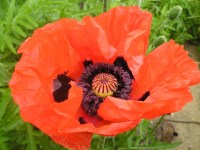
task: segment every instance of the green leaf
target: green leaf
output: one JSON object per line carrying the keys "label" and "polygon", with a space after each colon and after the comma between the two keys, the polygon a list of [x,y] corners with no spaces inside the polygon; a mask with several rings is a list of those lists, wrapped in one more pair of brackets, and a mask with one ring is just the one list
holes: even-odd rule
{"label": "green leaf", "polygon": [[6,142],[2,141],[2,137],[0,137],[0,146],[1,150],[10,150],[8,147]]}
{"label": "green leaf", "polygon": [[15,24],[12,28],[12,32],[15,33],[19,34],[20,36],[24,37],[28,36],[26,34],[20,26],[16,25]]}
{"label": "green leaf", "polygon": [[15,63],[1,62],[0,63],[0,87],[7,86],[11,76],[13,70],[14,64]]}
{"label": "green leaf", "polygon": [[37,150],[36,141],[35,143],[35,138],[33,136],[33,132],[32,134],[33,130],[33,129],[31,125],[27,123],[26,125],[27,127],[27,134],[28,146],[28,150]]}
{"label": "green leaf", "polygon": [[38,23],[30,16],[26,15],[24,16],[25,20],[27,20],[28,23],[32,26],[34,27],[32,28],[37,28],[38,27]]}
{"label": "green leaf", "polygon": [[6,112],[7,107],[10,101],[10,94],[9,90],[5,89],[0,89],[0,93],[2,96],[1,95],[0,106],[0,120],[1,120]]}
{"label": "green leaf", "polygon": [[9,49],[10,49],[13,54],[17,54],[16,51],[16,50],[13,43],[12,42],[8,35],[5,35],[4,39],[5,43]]}
{"label": "green leaf", "polygon": [[9,5],[9,6],[7,13],[6,22],[9,26],[13,20],[14,13],[15,9],[15,0],[12,0],[10,4]]}
{"label": "green leaf", "polygon": [[10,119],[8,123],[6,125],[4,129],[4,130],[8,132],[9,131],[15,130],[17,127],[24,123],[21,118],[21,117],[17,115],[15,118]]}
{"label": "green leaf", "polygon": [[[131,147],[130,150],[148,150],[146,149],[151,150],[161,150],[174,148],[179,146],[182,142],[175,142],[173,143],[161,143],[154,146],[148,145],[150,146],[143,146]],[[128,148],[119,148],[119,150],[125,150]]]}
{"label": "green leaf", "polygon": [[23,28],[28,29],[30,30],[35,28],[35,27],[24,19],[19,19],[18,24],[23,27]]}

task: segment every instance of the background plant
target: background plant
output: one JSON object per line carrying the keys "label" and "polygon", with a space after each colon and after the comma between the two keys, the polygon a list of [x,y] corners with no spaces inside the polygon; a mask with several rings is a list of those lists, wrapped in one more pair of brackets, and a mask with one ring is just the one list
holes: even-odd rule
{"label": "background plant", "polygon": [[[60,150],[64,149],[53,142],[45,135],[37,129],[31,125],[23,122],[19,115],[19,109],[13,101],[8,87],[8,83],[10,79],[16,62],[18,61],[20,57],[17,53],[17,49],[24,40],[33,33],[34,29],[41,27],[45,24],[66,17],[80,19],[86,15],[90,15],[95,16],[103,12],[103,0],[0,0],[0,149],[5,150],[13,150],[17,149],[22,150]],[[153,13],[153,21],[151,31],[149,51],[166,41],[172,38],[177,42],[182,44],[186,42],[190,42],[197,43],[200,39],[200,0],[143,0],[139,1],[135,0],[108,0],[107,9],[109,9],[121,5],[140,5],[140,7]],[[154,129],[148,120],[144,120],[136,129],[119,135],[115,137],[109,137],[99,140],[100,136],[94,135],[91,148],[95,150],[100,141],[104,143],[104,149],[165,149],[177,146],[181,143],[164,143],[157,141],[154,135]]]}

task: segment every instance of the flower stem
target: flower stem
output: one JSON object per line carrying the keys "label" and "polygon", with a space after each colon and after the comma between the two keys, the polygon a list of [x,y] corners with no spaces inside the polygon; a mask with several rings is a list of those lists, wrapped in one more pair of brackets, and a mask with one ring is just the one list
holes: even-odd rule
{"label": "flower stem", "polygon": [[124,143],[124,142],[128,137],[129,139],[129,135],[130,137],[135,130],[135,128],[129,132],[122,140],[120,140],[116,146],[117,147]]}
{"label": "flower stem", "polygon": [[106,137],[100,136],[99,135],[99,140],[97,146],[97,150],[103,150],[104,149],[105,141]]}
{"label": "flower stem", "polygon": [[161,118],[160,116],[160,118],[156,125],[155,125],[150,133],[150,134],[154,133],[163,120],[165,116],[164,114]]}
{"label": "flower stem", "polygon": [[164,26],[168,23],[169,19],[165,19],[167,20],[163,21],[163,23],[156,29],[154,33],[157,33],[161,28],[162,30]]}
{"label": "flower stem", "polygon": [[107,10],[107,2],[108,4],[107,0],[103,0],[103,12],[106,12]]}
{"label": "flower stem", "polygon": [[161,116],[159,120],[149,133],[146,133],[148,134],[142,139],[141,139],[139,143],[142,144],[140,143],[144,142],[147,137],[147,135],[151,135],[155,132],[158,127],[163,120],[165,116],[164,114],[162,117]]}

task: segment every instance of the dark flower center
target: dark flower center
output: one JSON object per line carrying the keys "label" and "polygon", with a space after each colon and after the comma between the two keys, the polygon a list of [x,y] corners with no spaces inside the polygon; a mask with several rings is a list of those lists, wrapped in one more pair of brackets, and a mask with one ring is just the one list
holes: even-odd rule
{"label": "dark flower center", "polygon": [[[85,68],[84,69],[81,76],[80,80],[78,84],[82,88],[83,92],[83,97],[82,101],[81,106],[84,111],[91,116],[97,116],[97,111],[100,105],[104,100],[107,96],[111,96],[125,100],[129,99],[129,96],[131,92],[132,82],[134,79],[134,77],[126,61],[123,57],[117,57],[114,62],[113,64],[103,63],[96,63],[94,64],[92,60],[85,60],[83,63]],[[64,74],[58,74],[56,78],[53,81],[53,95],[55,102],[62,102],[68,99],[69,89],[71,88],[70,81],[72,80],[68,75],[67,77],[67,72],[62,73]],[[144,93],[142,97],[137,100],[144,101],[145,101],[150,94],[149,90],[145,93]],[[83,117],[79,117],[79,122],[82,124],[86,123]]]}
{"label": "dark flower center", "polygon": [[92,116],[95,116],[100,105],[104,100],[107,96],[111,96],[123,99],[125,100],[128,99],[131,91],[132,80],[134,79],[132,74],[129,68],[128,67],[127,63],[123,57],[117,57],[113,64],[103,63],[97,63],[93,64],[92,60],[86,60],[84,63],[85,68],[84,68],[79,84],[82,88],[83,90],[83,94],[82,107],[85,112]]}

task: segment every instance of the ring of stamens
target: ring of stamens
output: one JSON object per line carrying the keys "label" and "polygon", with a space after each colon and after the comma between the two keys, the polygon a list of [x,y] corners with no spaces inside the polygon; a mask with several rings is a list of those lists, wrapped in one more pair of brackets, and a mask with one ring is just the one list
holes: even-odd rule
{"label": "ring of stamens", "polygon": [[100,73],[96,75],[92,81],[92,89],[95,94],[100,97],[105,98],[107,96],[112,96],[113,94],[117,89],[117,83],[118,85],[116,77],[111,74],[107,73]]}
{"label": "ring of stamens", "polygon": [[93,116],[98,116],[97,111],[107,96],[111,96],[122,99],[126,100],[130,98],[129,97],[132,87],[132,82],[134,78],[131,71],[130,70],[126,61],[124,58],[119,56],[114,60],[113,64],[105,63],[95,63],[94,64],[92,60],[85,60],[83,63],[85,68],[84,69],[81,76],[80,80],[78,84],[83,90],[83,99],[81,103],[82,108],[88,115]]}

